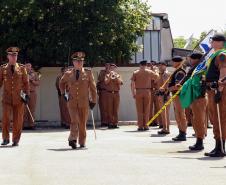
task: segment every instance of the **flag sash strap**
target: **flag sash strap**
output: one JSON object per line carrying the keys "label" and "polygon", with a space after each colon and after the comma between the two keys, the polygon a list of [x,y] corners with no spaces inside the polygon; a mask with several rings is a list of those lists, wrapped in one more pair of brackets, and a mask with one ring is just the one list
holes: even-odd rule
{"label": "flag sash strap", "polygon": [[210,53],[212,54],[206,56],[203,61],[204,62],[202,62],[197,66],[193,72],[191,77],[193,77],[195,75],[207,72],[209,68],[211,63],[216,56],[222,52],[225,52],[225,49],[222,49],[217,51],[213,53]]}

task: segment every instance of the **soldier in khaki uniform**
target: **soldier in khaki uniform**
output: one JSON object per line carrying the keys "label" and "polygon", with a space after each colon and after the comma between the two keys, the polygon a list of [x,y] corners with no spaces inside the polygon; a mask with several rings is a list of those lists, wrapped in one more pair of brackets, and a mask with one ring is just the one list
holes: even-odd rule
{"label": "soldier in khaki uniform", "polygon": [[61,74],[60,74],[57,76],[55,85],[58,93],[59,106],[60,110],[61,124],[61,126],[65,128],[65,129],[69,129],[70,127],[70,123],[71,121],[67,105],[67,103],[64,98],[61,94],[59,84],[61,79],[65,72],[65,67],[64,67],[62,68],[61,69]]}
{"label": "soldier in khaki uniform", "polygon": [[[179,97],[178,95],[174,100],[173,102],[174,108],[175,117],[178,127],[179,131],[179,135],[174,138],[171,138],[175,141],[186,141],[186,137],[187,123],[185,113],[185,109],[182,108]],[[183,80],[186,74],[186,73],[182,68],[181,64],[183,61],[182,57],[178,56],[176,56],[172,59],[173,65],[173,67],[177,69],[176,70],[173,74],[169,83],[168,88],[169,86],[169,91],[172,92],[173,95],[179,90],[181,81]]]}
{"label": "soldier in khaki uniform", "polygon": [[[153,79],[150,85],[151,95],[150,110],[149,119],[150,119],[157,113],[160,108],[160,107],[157,96],[156,97],[156,92],[158,87],[157,82],[156,84],[154,80]],[[159,73],[158,67],[155,65],[157,64],[156,61],[151,61],[151,63],[148,63],[148,69],[149,69],[155,72],[155,73]],[[161,127],[162,123],[161,125],[161,118],[160,116],[156,118],[151,125],[152,126],[157,126]]]}
{"label": "soldier in khaki uniform", "polygon": [[[192,112],[192,125],[194,129],[196,138],[196,142],[194,145],[190,146],[189,147],[190,150],[196,150],[196,151],[204,149],[203,144],[203,139],[205,138],[206,128],[206,115],[207,103],[207,99],[205,95],[205,91],[206,90],[202,91],[202,95],[195,100],[194,100],[190,106],[190,108]],[[189,56],[190,60],[190,63],[191,67],[188,72],[185,78],[182,83],[186,81],[191,77],[193,72],[197,66],[199,64],[202,57],[202,54],[194,52]],[[201,80],[200,83],[202,82]]]}
{"label": "soldier in khaki uniform", "polygon": [[121,76],[116,72],[116,70],[117,66],[114,64],[110,64],[110,73],[106,74],[105,77],[105,85],[107,94],[106,99],[106,106],[107,116],[108,116],[107,120],[109,120],[109,124],[108,127],[111,128],[119,128],[118,125],[118,113],[119,109],[120,97],[119,90],[120,92],[120,87],[123,83]]}
{"label": "soldier in khaki uniform", "polygon": [[105,69],[100,71],[99,75],[98,76],[97,88],[99,100],[99,104],[101,120],[101,126],[108,126],[110,122],[110,120],[108,120],[107,111],[107,93],[106,89],[105,78],[106,74],[110,73],[109,68],[110,68],[110,64],[108,63],[105,64]]}
{"label": "soldier in khaki uniform", "polygon": [[134,72],[131,79],[131,86],[132,94],[134,98],[136,101],[136,105],[138,121],[138,131],[150,130],[148,129],[147,122],[149,121],[150,107],[151,96],[150,85],[152,80],[153,80],[157,81],[159,76],[157,76],[159,75],[151,70],[147,69],[147,61],[141,61],[140,64],[140,69],[139,69],[135,71]]}
{"label": "soldier in khaki uniform", "polygon": [[86,136],[86,125],[88,118],[89,108],[93,109],[96,103],[97,97],[97,93],[96,86],[92,72],[88,69],[83,68],[84,61],[85,57],[85,52],[75,52],[71,57],[73,62],[74,68],[64,74],[60,81],[60,89],[62,96],[64,96],[67,101],[68,99],[68,107],[71,119],[70,132],[69,139],[69,144],[73,149],[77,149],[77,139],[81,148],[85,148]]}
{"label": "soldier in khaki uniform", "polygon": [[[159,80],[157,81],[158,91],[156,92],[157,98],[156,96],[158,103],[159,101],[159,106],[161,109],[168,100],[169,100],[170,96],[170,94],[168,90],[164,90],[166,89],[164,88],[168,86],[168,83],[164,84],[167,81],[171,74],[168,72],[166,68],[167,66],[165,62],[160,62],[159,65]],[[170,106],[166,106],[168,107],[160,114],[163,127],[162,130],[159,131],[158,134],[163,134],[163,135],[171,133],[169,128],[170,124],[170,120],[169,116]],[[161,87],[164,85],[165,84],[165,87]]]}
{"label": "soldier in khaki uniform", "polygon": [[[37,87],[39,86],[40,82],[39,76],[38,75],[32,68],[32,67],[31,63],[26,63],[26,65],[25,66],[29,77],[30,93],[30,99],[28,105],[28,106],[33,117],[35,120],[35,113],[37,97]],[[28,108],[25,108],[24,119],[24,129],[35,129],[35,125],[34,121],[31,117],[27,109]]]}
{"label": "soldier in khaki uniform", "polygon": [[[216,55],[211,62],[208,70],[206,76],[206,80],[208,88],[207,95],[208,93],[208,108],[210,112],[210,115],[213,126],[213,130],[215,142],[215,147],[211,152],[205,153],[206,156],[213,157],[223,157],[226,155],[225,152],[226,129],[226,79],[225,81],[226,75],[226,49],[223,49],[225,44],[226,40],[225,36],[222,34],[215,34],[212,38],[211,45]],[[220,128],[219,125],[219,121],[218,116],[220,116]],[[219,115],[217,110],[219,107]],[[221,133],[220,131],[221,128]]]}
{"label": "soldier in khaki uniform", "polygon": [[[4,86],[3,87],[3,91],[2,104],[3,108],[2,123],[2,133],[3,141],[1,145],[5,145],[9,144],[10,140],[9,129],[10,131],[10,120],[11,112],[13,115],[13,126],[12,130],[13,134],[12,139],[13,143],[12,146],[17,146],[20,140],[23,124],[24,106],[24,102],[28,103],[29,88],[29,84],[27,72],[25,66],[21,64],[17,63],[17,59],[19,48],[15,47],[11,47],[7,49],[7,53],[8,63],[1,66],[0,69],[0,87]],[[24,94],[25,92],[24,101],[21,97],[22,90]]]}

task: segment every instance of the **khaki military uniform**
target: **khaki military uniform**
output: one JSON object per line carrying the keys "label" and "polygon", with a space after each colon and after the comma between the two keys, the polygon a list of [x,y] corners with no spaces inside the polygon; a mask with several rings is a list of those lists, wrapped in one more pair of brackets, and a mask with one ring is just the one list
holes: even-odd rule
{"label": "khaki military uniform", "polygon": [[[37,98],[37,87],[39,86],[40,80],[37,73],[33,71],[29,72],[31,73],[28,73],[30,89],[30,98],[28,104],[31,113],[34,119],[35,119],[35,113]],[[33,127],[35,126],[33,121],[27,109],[28,108],[25,108],[24,119],[24,127]]]}
{"label": "khaki military uniform", "polygon": [[3,140],[9,140],[10,138],[9,134],[10,126],[10,120],[11,112],[13,115],[13,126],[12,130],[13,134],[12,139],[14,143],[18,143],[20,139],[23,125],[24,106],[24,102],[23,104],[20,94],[22,90],[23,91],[28,95],[29,95],[29,84],[27,72],[25,66],[21,64],[17,63],[16,64],[14,68],[14,74],[11,70],[11,66],[8,64],[2,65],[0,68],[0,87],[3,86],[2,104],[3,108],[2,121],[2,134]]}
{"label": "khaki military uniform", "polygon": [[148,69],[144,69],[146,70],[136,70],[133,74],[132,78],[130,79],[135,83],[136,93],[135,97],[136,103],[137,114],[138,120],[138,125],[139,129],[142,129],[147,128],[147,125],[146,125],[149,120],[150,108],[151,99],[152,95],[150,89],[150,85],[152,80],[157,80],[158,78],[158,74]]}
{"label": "khaki military uniform", "polygon": [[111,125],[116,126],[118,123],[118,114],[119,110],[120,96],[119,92],[120,90],[120,86],[123,84],[121,76],[117,73],[115,71],[115,76],[116,74],[118,75],[115,79],[111,79],[110,75],[105,75],[106,99],[106,103],[107,119]]}
{"label": "khaki military uniform", "polygon": [[[170,107],[171,106],[167,106],[167,108],[160,114],[161,120],[163,126],[163,130],[165,131],[169,131],[170,119],[169,115]],[[158,89],[163,85],[170,76],[171,74],[167,71],[163,72],[165,73],[159,73],[159,79],[157,83]],[[162,108],[167,101],[168,101],[170,97],[169,92],[165,92],[165,95],[161,96],[157,96],[157,100],[159,104],[159,107]],[[168,84],[165,85],[168,86]]]}
{"label": "khaki military uniform", "polygon": [[57,76],[55,85],[58,93],[58,98],[60,111],[61,123],[62,126],[70,126],[70,123],[71,121],[67,105],[67,103],[64,98],[61,94],[59,86],[60,81],[63,75],[61,74]]}
{"label": "khaki military uniform", "polygon": [[79,73],[79,77],[77,81],[76,78],[76,70],[74,69],[71,70],[66,72],[63,76],[60,81],[60,88],[62,95],[65,91],[65,88],[69,95],[69,100],[67,104],[68,106],[69,112],[71,119],[70,133],[68,141],[80,140],[78,141],[80,145],[85,145],[86,139],[86,124],[88,119],[89,107],[89,100],[91,97],[91,102],[96,103],[97,95],[96,86],[92,72],[90,70],[82,68],[82,69]]}
{"label": "khaki military uniform", "polygon": [[[215,94],[214,90],[209,90],[207,91],[208,95],[208,107],[210,115],[209,115],[211,119],[213,126],[214,139],[218,140],[220,139],[220,135],[217,110],[217,105],[214,100]],[[220,116],[221,121],[222,139],[225,140],[226,140],[226,99],[226,88],[225,85],[222,91],[222,98],[219,104]],[[223,79],[226,75],[226,74],[220,74],[220,72],[222,68],[226,68],[226,56],[225,54],[221,54],[219,55],[210,63],[214,66],[210,66],[210,68],[212,68],[216,67],[216,69],[219,73],[219,77]],[[211,72],[211,70],[208,71]],[[208,77],[208,74],[207,75]],[[208,82],[208,79],[207,80]]]}
{"label": "khaki military uniform", "polygon": [[[179,131],[186,133],[187,128],[187,124],[185,112],[185,109],[182,108],[179,97],[178,95],[174,100],[173,102],[174,108],[175,117],[178,127]],[[179,88],[176,87],[176,84],[180,82],[185,76],[186,74],[184,70],[180,68],[178,69],[177,69],[172,77],[170,82],[169,84],[169,88],[174,96],[175,92],[176,93]]]}
{"label": "khaki military uniform", "polygon": [[98,92],[99,100],[99,106],[100,110],[101,122],[102,125],[109,124],[110,122],[110,120],[108,120],[109,116],[107,114],[107,96],[106,85],[104,81],[105,81],[105,77],[107,73],[107,71],[105,70],[101,70],[99,75],[98,78],[97,88]]}

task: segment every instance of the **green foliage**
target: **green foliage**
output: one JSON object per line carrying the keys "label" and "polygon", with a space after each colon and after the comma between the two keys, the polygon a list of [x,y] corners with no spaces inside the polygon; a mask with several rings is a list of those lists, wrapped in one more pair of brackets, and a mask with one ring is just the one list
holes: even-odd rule
{"label": "green foliage", "polygon": [[181,37],[176,38],[173,40],[174,44],[174,47],[177,48],[184,48],[184,47],[186,43],[186,39],[185,38],[181,36]]}
{"label": "green foliage", "polygon": [[92,65],[110,60],[118,62],[128,62],[133,53],[138,49],[135,43],[137,36],[142,35],[144,30],[150,22],[150,8],[146,3],[142,3],[138,0],[50,0],[43,1],[31,0],[22,0],[18,1],[12,0],[0,1],[0,56],[5,55],[5,49],[10,46],[17,46],[21,49],[20,56],[22,61],[29,59],[32,62],[40,66],[51,66],[67,64],[69,56],[73,51],[80,50],[84,50],[87,54],[87,61]]}

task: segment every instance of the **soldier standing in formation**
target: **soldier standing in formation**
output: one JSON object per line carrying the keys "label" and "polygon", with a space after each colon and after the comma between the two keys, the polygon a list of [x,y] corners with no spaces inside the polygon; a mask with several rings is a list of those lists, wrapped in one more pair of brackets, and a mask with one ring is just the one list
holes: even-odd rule
{"label": "soldier standing in formation", "polygon": [[122,79],[118,72],[116,72],[116,70],[117,66],[114,64],[110,64],[110,66],[109,73],[105,75],[106,94],[106,104],[107,110],[106,108],[107,114],[107,119],[109,122],[108,128],[119,128],[118,125],[118,113],[119,109],[120,97],[119,90],[120,92],[120,87],[123,83]]}
{"label": "soldier standing in formation", "polygon": [[77,149],[77,139],[81,148],[85,148],[86,138],[86,124],[88,119],[89,109],[93,109],[96,103],[97,97],[97,93],[96,86],[92,72],[88,69],[83,68],[84,61],[85,57],[85,52],[76,52],[71,56],[74,68],[70,71],[66,71],[60,81],[59,88],[60,86],[61,95],[64,96],[67,101],[69,112],[71,118],[70,133],[68,140],[70,145],[73,149]]}
{"label": "soldier standing in formation", "polygon": [[[205,95],[206,93],[204,88],[203,87],[203,91],[200,97],[193,101],[190,107],[192,111],[192,125],[195,132],[196,142],[193,146],[189,146],[189,149],[192,150],[202,150],[204,149],[203,142],[204,137],[205,139],[206,129],[206,115],[207,103],[207,99]],[[198,53],[192,53],[189,58],[190,58],[190,63],[191,67],[186,76],[184,80],[185,81],[189,79],[192,75],[193,72],[197,66],[199,64],[202,57],[202,54]],[[202,81],[199,83],[203,83],[202,86],[205,83]]]}
{"label": "soldier standing in formation", "polygon": [[64,98],[61,94],[59,84],[61,79],[64,74],[66,69],[64,68],[66,67],[62,67],[61,69],[61,73],[57,76],[55,84],[58,94],[59,105],[60,111],[61,122],[61,126],[65,128],[65,129],[69,129],[70,127],[70,122],[71,122],[69,113],[67,105],[67,103]]}
{"label": "soldier standing in formation", "polygon": [[[185,111],[182,107],[180,101],[179,96],[178,96],[174,99],[173,103],[174,107],[175,118],[178,126],[179,131],[179,135],[173,138],[171,138],[175,141],[186,141],[186,136],[187,124],[186,120]],[[181,82],[184,78],[186,74],[186,73],[182,68],[182,64],[183,60],[182,57],[178,56],[174,56],[176,57],[172,58],[173,66],[176,70],[173,74],[169,83],[168,88],[169,86],[169,91],[172,92],[172,96],[173,95],[179,90]]]}
{"label": "soldier standing in formation", "polygon": [[26,63],[25,66],[28,74],[29,80],[30,99],[29,100],[28,106],[32,115],[33,119],[32,120],[31,116],[28,111],[26,107],[25,109],[24,118],[24,129],[35,129],[35,125],[34,121],[35,117],[35,113],[37,97],[37,87],[39,86],[40,82],[39,76],[38,75],[33,69],[31,63]]}
{"label": "soldier standing in formation", "polygon": [[[167,81],[171,74],[168,72],[166,68],[167,66],[165,62],[160,62],[159,65],[159,77],[160,75],[158,82],[157,81],[158,86],[158,90],[156,93],[157,99],[159,103],[159,107],[162,108],[167,101],[168,101],[170,97],[170,93],[168,90],[164,90],[166,89],[164,88],[168,86],[168,83],[165,84],[166,80]],[[169,125],[170,127],[170,120],[169,116],[170,106],[167,106],[165,110],[161,113],[162,126],[163,126],[162,130],[159,131],[158,134],[169,134],[170,132]],[[164,86],[164,87],[161,86],[165,85]]]}
{"label": "soldier standing in formation", "polygon": [[[11,112],[13,115],[13,120],[12,133],[13,131],[12,139],[13,143],[12,146],[18,146],[20,139],[23,125],[24,107],[24,102],[28,103],[29,89],[29,82],[27,72],[25,66],[21,64],[17,63],[17,59],[19,48],[15,47],[11,47],[6,50],[7,54],[8,63],[1,66],[0,69],[0,87],[4,86],[3,87],[3,91],[2,104],[3,108],[2,123],[2,133],[3,141],[0,145],[6,145],[10,143],[10,137],[9,133],[10,127],[10,120]],[[20,98],[22,93],[25,93],[24,99]]]}
{"label": "soldier standing in formation", "polygon": [[157,76],[159,75],[151,70],[147,69],[147,61],[141,61],[140,64],[140,68],[133,73],[131,80],[131,88],[132,94],[136,102],[137,115],[138,119],[138,131],[142,131],[149,130],[147,123],[149,119],[150,109],[150,103],[152,96],[150,89],[150,85],[152,80],[157,81],[159,76]]}
{"label": "soldier standing in formation", "polygon": [[[214,50],[216,53],[216,55],[210,64],[209,68],[207,72],[206,77],[207,86],[209,87],[207,92],[208,96],[208,107],[210,112],[210,116],[212,120],[213,128],[214,138],[216,142],[215,144],[215,148],[210,152],[209,153],[205,153],[206,156],[213,157],[221,157],[225,156],[225,150],[226,128],[226,79],[225,81],[226,73],[226,50],[222,48],[224,48],[224,44],[226,41],[225,36],[221,34],[217,34],[212,37],[211,45]],[[212,85],[215,84],[217,85]]]}
{"label": "soldier standing in formation", "polygon": [[110,122],[110,120],[108,120],[107,111],[107,94],[105,80],[105,76],[110,72],[109,67],[110,69],[110,63],[106,63],[105,65],[105,69],[100,71],[99,75],[98,76],[97,88],[99,100],[99,104],[101,120],[101,126],[108,126]]}

